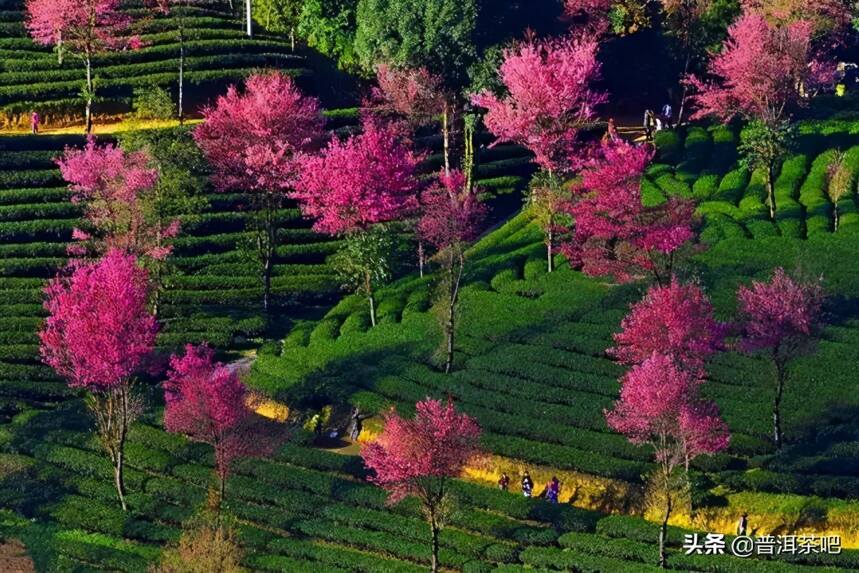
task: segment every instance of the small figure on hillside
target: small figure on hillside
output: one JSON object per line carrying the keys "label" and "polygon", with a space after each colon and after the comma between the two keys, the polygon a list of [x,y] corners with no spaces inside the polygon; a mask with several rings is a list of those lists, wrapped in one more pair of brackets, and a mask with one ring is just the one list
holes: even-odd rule
{"label": "small figure on hillside", "polygon": [[502,473],[501,477],[499,478],[498,483],[499,489],[503,491],[507,491],[509,486],[510,480],[509,476],[505,473]]}
{"label": "small figure on hillside", "polygon": [[523,475],[521,484],[523,495],[526,497],[531,497],[533,489],[533,481],[528,471],[526,470]]}
{"label": "small figure on hillside", "polygon": [[553,476],[549,483],[547,484],[546,495],[547,500],[551,503],[558,503],[558,499],[560,488],[560,483],[557,477]]}
{"label": "small figure on hillside", "polygon": [[619,134],[615,122],[613,118],[609,118],[607,128],[607,134],[611,142],[615,142],[619,141]]}
{"label": "small figure on hillside", "polygon": [[656,119],[655,115],[653,111],[649,109],[645,110],[643,125],[645,133],[645,140],[649,142],[653,140],[653,133],[656,126]]}
{"label": "small figure on hillside", "polygon": [[321,437],[323,428],[321,427],[323,426],[322,417],[320,413],[316,413],[310,420],[310,426],[313,430],[317,438]]}
{"label": "small figure on hillside", "polygon": [[670,129],[672,126],[672,121],[673,109],[670,103],[666,103],[662,108],[662,118],[666,129]]}
{"label": "small figure on hillside", "polygon": [[352,441],[357,441],[363,429],[363,421],[373,416],[369,415],[361,415],[360,409],[357,406],[352,409],[350,416],[350,427],[349,434]]}
{"label": "small figure on hillside", "polygon": [[32,134],[38,134],[38,132],[40,121],[40,117],[38,112],[34,111],[31,115],[31,126]]}
{"label": "small figure on hillside", "polygon": [[746,536],[748,529],[748,513],[744,511],[737,523],[737,530],[736,532],[738,536]]}

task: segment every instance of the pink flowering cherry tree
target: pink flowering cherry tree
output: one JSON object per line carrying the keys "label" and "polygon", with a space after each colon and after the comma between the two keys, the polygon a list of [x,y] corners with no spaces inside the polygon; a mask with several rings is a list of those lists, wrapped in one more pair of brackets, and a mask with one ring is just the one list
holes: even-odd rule
{"label": "pink flowering cherry tree", "polygon": [[624,435],[634,444],[646,444],[653,448],[657,467],[650,479],[649,490],[651,502],[661,508],[659,540],[659,565],[664,567],[666,563],[665,541],[668,523],[673,510],[686,495],[689,485],[684,468],[688,469],[689,462],[700,455],[716,453],[728,447],[729,431],[715,404],[701,399],[698,391],[704,380],[689,370],[681,367],[669,356],[655,352],[651,356],[627,372],[622,379],[620,396],[612,410],[605,413],[608,426]]}
{"label": "pink flowering cherry tree", "polygon": [[773,440],[776,448],[781,448],[783,441],[781,413],[781,404],[786,383],[789,377],[788,366],[791,359],[810,349],[821,320],[821,310],[824,294],[821,281],[803,281],[792,278],[781,268],[777,268],[768,282],[753,281],[750,287],[741,286],[737,294],[741,317],[742,336],[739,347],[748,352],[760,352],[768,358],[772,366],[775,385],[772,414],[773,424]]}
{"label": "pink flowering cherry tree", "polygon": [[254,253],[259,265],[263,286],[263,306],[267,312],[270,305],[272,271],[278,245],[279,211],[298,177],[298,155],[316,148],[324,138],[323,121],[317,99],[303,95],[290,77],[279,72],[253,74],[246,80],[244,93],[233,86],[210,107],[203,110],[204,122],[195,129],[194,138],[214,169],[213,182],[219,191],[240,191],[248,194],[254,215],[250,222],[254,233]]}
{"label": "pink flowering cherry tree", "polygon": [[581,35],[559,39],[539,40],[531,38],[505,51],[499,74],[508,94],[502,98],[486,90],[473,96],[471,102],[487,110],[484,120],[487,127],[497,138],[497,142],[511,142],[525,146],[534,154],[536,163],[545,173],[544,177],[535,179],[530,199],[537,212],[546,215],[538,217],[546,237],[548,268],[550,272],[554,269],[553,251],[560,204],[567,194],[567,189],[562,180],[576,164],[573,160],[581,129],[593,125],[596,117],[595,108],[606,101],[606,95],[592,86],[600,78],[600,64],[597,59],[599,44],[595,36]]}
{"label": "pink flowering cherry tree", "polygon": [[713,56],[708,67],[709,82],[692,76],[688,81],[696,92],[691,99],[697,110],[691,118],[713,117],[726,122],[738,116],[751,122],[744,132],[740,148],[750,169],[762,168],[765,178],[770,218],[775,219],[777,209],[774,188],[775,170],[792,145],[790,114],[807,103],[809,96],[821,88],[833,84],[835,68],[833,64],[821,58],[813,43],[814,24],[807,20],[796,20],[783,23],[772,23],[755,10],[748,10],[728,29],[728,37],[721,52]]}
{"label": "pink flowering cherry tree", "polygon": [[95,419],[100,442],[113,463],[115,487],[123,510],[127,509],[123,476],[125,443],[130,426],[142,410],[142,401],[133,391],[134,376],[140,371],[153,349],[158,329],[157,322],[148,309],[149,285],[146,271],[139,267],[135,256],[112,249],[100,261],[78,264],[70,276],[59,276],[46,287],[45,307],[48,316],[39,334],[41,358],[73,387],[85,389],[88,393],[87,404]]}
{"label": "pink flowering cherry tree", "polygon": [[214,351],[205,345],[196,346],[186,345],[184,356],[173,355],[170,360],[170,368],[167,379],[164,383],[165,401],[164,424],[167,431],[183,434],[192,440],[210,445],[214,448],[218,481],[219,505],[224,501],[226,482],[234,462],[243,457],[268,455],[276,448],[276,442],[268,432],[254,420],[255,416],[247,404],[247,391],[236,370],[214,360]]}
{"label": "pink flowering cherry tree", "polygon": [[56,46],[60,59],[64,50],[81,59],[85,64],[86,78],[83,94],[85,101],[86,134],[92,132],[92,106],[96,90],[93,63],[94,57],[109,51],[129,48],[134,49],[141,45],[139,37],[128,35],[134,18],[121,9],[121,0],[26,0],[26,26],[32,38],[39,44]]}
{"label": "pink flowering cherry tree", "polygon": [[344,140],[334,139],[319,154],[302,156],[300,174],[291,197],[298,201],[304,215],[315,220],[314,231],[346,237],[345,245],[332,262],[346,285],[368,299],[371,325],[376,326],[376,317],[374,292],[390,275],[389,257],[393,247],[391,236],[383,224],[399,220],[415,211],[420,184],[416,174],[420,158],[394,125],[365,115],[363,122],[363,131]]}
{"label": "pink flowering cherry tree", "polygon": [[[117,249],[136,256],[150,272],[149,278],[153,286],[153,304],[156,315],[164,270],[164,261],[172,252],[172,241],[178,234],[180,227],[179,219],[168,219],[162,216],[158,203],[157,189],[159,174],[152,158],[145,150],[129,153],[112,144],[100,145],[91,137],[84,148],[67,148],[57,162],[60,171],[72,194],[72,202],[83,204],[89,230],[74,229],[73,238],[95,247],[96,252],[102,253],[111,249]],[[85,254],[86,248],[72,247],[71,253]]]}
{"label": "pink flowering cherry tree", "polygon": [[383,430],[376,440],[362,447],[361,454],[365,464],[372,474],[369,480],[389,491],[389,503],[395,503],[409,496],[417,497],[422,504],[431,529],[431,569],[434,573],[440,570],[439,557],[439,534],[445,523],[451,496],[450,482],[461,474],[466,464],[480,453],[479,439],[480,429],[476,421],[468,415],[457,412],[451,400],[445,402],[428,398],[415,404],[416,414],[413,419],[404,419],[392,411],[385,415]]}
{"label": "pink flowering cherry tree", "polygon": [[683,284],[676,277],[666,286],[651,286],[642,300],[632,305],[630,312],[621,323],[621,332],[614,334],[615,347],[608,351],[620,362],[629,365],[639,364],[656,352],[669,356],[676,365],[696,375],[703,375],[705,362],[711,356],[721,349],[726,327],[714,319],[712,304],[698,284]]}
{"label": "pink flowering cherry tree", "polygon": [[671,281],[678,253],[695,238],[694,223],[694,202],[673,197],[660,206],[646,207],[642,204],[640,185],[644,171],[652,158],[652,150],[644,146],[636,146],[620,141],[604,143],[595,158],[590,161],[582,171],[580,180],[573,185],[571,200],[566,203],[563,209],[575,223],[559,249],[573,265],[580,266],[585,273],[591,275],[609,275],[620,281],[628,281],[649,272],[661,285]]}
{"label": "pink flowering cherry tree", "polygon": [[460,291],[465,270],[467,248],[478,236],[487,212],[486,206],[479,201],[477,191],[468,189],[465,176],[460,171],[452,171],[450,175],[440,174],[438,183],[423,193],[422,211],[418,226],[419,237],[434,248],[436,252],[433,258],[440,264],[442,276],[437,286],[440,312],[439,317],[444,335],[444,371],[449,374],[453,368],[455,349],[455,337],[460,300]]}

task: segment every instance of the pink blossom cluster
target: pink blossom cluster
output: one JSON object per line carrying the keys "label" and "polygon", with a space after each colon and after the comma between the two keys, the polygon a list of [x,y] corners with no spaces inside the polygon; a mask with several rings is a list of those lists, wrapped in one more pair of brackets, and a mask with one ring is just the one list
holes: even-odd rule
{"label": "pink blossom cluster", "polygon": [[101,240],[104,244],[103,250],[116,248],[139,256],[162,260],[172,252],[172,246],[164,242],[178,235],[180,225],[178,218],[164,225],[146,219],[143,205],[147,195],[153,192],[158,182],[158,170],[152,166],[152,158],[144,151],[128,153],[113,144],[97,145],[94,137],[89,137],[85,148],[66,148],[64,155],[56,161],[62,175],[69,185],[74,203],[84,203],[86,219],[98,232],[97,238],[80,229],[74,229],[73,238],[79,241]]}
{"label": "pink blossom cluster", "polygon": [[60,276],[50,282],[45,291],[47,297],[44,305],[49,315],[39,335],[41,343],[40,349],[43,360],[69,381],[70,386],[96,391],[108,390],[124,384],[139,370],[152,351],[158,330],[157,322],[148,309],[149,285],[146,271],[139,267],[135,256],[112,249],[101,260],[77,265],[70,277]]}
{"label": "pink blossom cluster", "polygon": [[440,250],[458,244],[470,242],[476,238],[487,210],[484,204],[479,201],[476,191],[469,191],[466,185],[466,178],[462,172],[454,170],[449,174],[441,173],[436,184],[423,193],[422,200],[422,213],[416,229],[420,238]]}
{"label": "pink blossom cluster", "polygon": [[738,116],[750,119],[756,119],[772,124],[796,107],[804,104],[806,95],[833,82],[835,69],[831,62],[820,59],[812,44],[814,24],[807,20],[797,20],[784,23],[771,23],[757,11],[747,11],[728,29],[728,37],[721,53],[713,57],[707,69],[712,81],[704,81],[694,77],[688,81],[697,92],[692,99],[697,109],[692,119],[713,116],[726,121]]}
{"label": "pink blossom cluster", "polygon": [[421,185],[416,174],[421,157],[415,153],[396,127],[366,115],[363,119],[363,131],[344,140],[334,139],[319,154],[302,156],[299,161],[299,174],[291,196],[298,201],[305,216],[315,218],[314,230],[330,234],[341,234],[365,229],[374,224],[396,220],[418,208],[417,196]]}
{"label": "pink blossom cluster", "polygon": [[509,94],[502,98],[486,90],[472,97],[472,102],[487,109],[484,120],[487,127],[499,140],[519,143],[534,152],[538,165],[548,170],[563,170],[572,156],[579,130],[594,120],[596,107],[606,101],[606,95],[594,89],[593,84],[600,77],[600,64],[597,59],[598,41],[591,36],[572,37],[544,40],[529,39],[516,47],[506,50],[498,73]]}
{"label": "pink blossom cluster", "polygon": [[776,349],[781,345],[812,335],[819,323],[824,290],[820,281],[801,282],[791,277],[781,268],[777,268],[768,282],[753,281],[751,287],[741,286],[737,293],[742,319],[743,338],[740,344],[745,351],[754,351],[764,349]]}
{"label": "pink blossom cluster", "polygon": [[480,429],[475,420],[469,416],[458,412],[450,400],[445,403],[429,398],[417,403],[415,419],[404,419],[392,411],[385,415],[383,431],[375,441],[362,447],[361,453],[365,464],[374,474],[369,480],[390,491],[390,503],[416,493],[422,478],[454,478],[459,476],[463,468],[479,451],[478,444]]}
{"label": "pink blossom cluster", "polygon": [[581,179],[572,187],[572,199],[561,208],[571,216],[574,223],[567,240],[561,243],[560,249],[574,265],[579,265],[585,273],[592,275],[610,275],[621,281],[631,280],[641,271],[653,271],[655,266],[651,254],[670,255],[693,239],[694,203],[678,198],[672,198],[662,205],[651,207],[643,206],[640,189],[641,178],[653,155],[651,148],[618,141],[603,143],[597,154],[581,172]]}
{"label": "pink blossom cluster", "polygon": [[654,353],[661,353],[672,359],[674,363],[698,375],[703,375],[705,360],[724,347],[723,342],[727,326],[715,320],[711,303],[698,284],[683,284],[675,276],[667,286],[654,286],[649,289],[642,300],[632,305],[631,310],[621,323],[621,331],[614,335],[615,347],[609,351],[621,362],[628,365],[640,364]]}
{"label": "pink blossom cluster", "polygon": [[236,371],[225,365],[215,361],[213,350],[205,345],[196,346],[187,345],[183,356],[173,355],[170,360],[170,369],[164,385],[165,397],[164,423],[167,431],[184,434],[193,440],[214,446],[218,475],[225,479],[233,462],[239,457],[269,455],[277,443],[260,426],[253,423],[253,413],[246,405],[247,392]]}
{"label": "pink blossom cluster", "polygon": [[414,126],[424,125],[437,119],[445,106],[446,94],[442,79],[423,68],[398,68],[384,63],[377,66],[376,77],[378,87],[373,89],[370,105],[374,110],[403,117]]}
{"label": "pink blossom cluster", "polygon": [[290,77],[279,72],[252,75],[246,80],[244,92],[240,93],[236,86],[231,86],[225,95],[219,97],[215,106],[203,110],[204,121],[194,130],[194,139],[207,157],[215,170],[214,183],[219,190],[234,190],[263,193],[286,193],[291,187],[297,175],[296,159],[299,153],[316,148],[323,139],[323,121],[317,99],[303,95]]}
{"label": "pink blossom cluster", "polygon": [[45,45],[57,45],[61,42],[67,48],[80,53],[88,50],[93,52],[105,49],[120,49],[126,47],[133,49],[142,45],[141,38],[127,34],[132,23],[132,17],[122,10],[121,0],[27,0],[26,5],[27,14],[25,24],[32,38],[38,43]]}

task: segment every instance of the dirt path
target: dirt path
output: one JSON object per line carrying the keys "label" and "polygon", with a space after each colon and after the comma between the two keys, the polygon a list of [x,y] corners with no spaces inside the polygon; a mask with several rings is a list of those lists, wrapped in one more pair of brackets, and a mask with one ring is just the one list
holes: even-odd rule
{"label": "dirt path", "polygon": [[7,573],[35,573],[34,563],[27,553],[25,546],[18,539],[10,539],[0,544],[0,572]]}

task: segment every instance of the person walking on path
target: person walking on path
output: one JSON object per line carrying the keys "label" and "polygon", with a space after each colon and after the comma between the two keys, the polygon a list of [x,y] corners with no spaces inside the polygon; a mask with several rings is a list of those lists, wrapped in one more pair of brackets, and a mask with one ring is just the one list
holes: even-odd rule
{"label": "person walking on path", "polygon": [[736,534],[739,536],[746,536],[748,529],[748,513],[744,511],[737,523],[737,529]]}
{"label": "person walking on path", "polygon": [[613,143],[619,141],[619,133],[618,133],[614,118],[608,118],[607,133],[609,140]]}
{"label": "person walking on path", "polygon": [[662,108],[662,117],[664,125],[666,129],[670,129],[672,126],[672,121],[673,109],[670,103],[666,103]]}
{"label": "person walking on path", "polygon": [[31,115],[31,130],[33,135],[38,134],[38,132],[40,121],[40,117],[37,111],[33,111]]}
{"label": "person walking on path", "polygon": [[370,415],[361,415],[359,407],[354,407],[351,412],[350,417],[350,429],[349,434],[352,441],[357,441],[363,429],[363,421],[373,416]]}
{"label": "person walking on path", "polygon": [[530,475],[527,469],[524,473],[521,484],[523,495],[530,498],[532,496],[533,486],[533,482]]}
{"label": "person walking on path", "polygon": [[558,499],[560,487],[560,483],[557,477],[553,476],[549,483],[547,485],[547,490],[546,497],[549,502],[554,504],[558,503]]}
{"label": "person walking on path", "polygon": [[645,139],[648,143],[653,140],[653,133],[656,126],[656,120],[655,115],[651,109],[647,109],[644,114],[643,126],[645,133]]}
{"label": "person walking on path", "polygon": [[499,489],[503,491],[507,491],[509,486],[510,478],[506,473],[502,473],[501,477],[499,478],[498,483]]}

